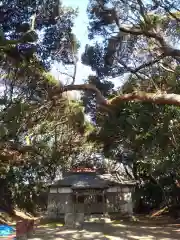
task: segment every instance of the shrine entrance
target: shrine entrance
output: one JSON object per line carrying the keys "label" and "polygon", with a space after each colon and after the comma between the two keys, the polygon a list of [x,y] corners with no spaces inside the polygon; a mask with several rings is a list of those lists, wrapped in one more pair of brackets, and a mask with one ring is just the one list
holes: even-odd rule
{"label": "shrine entrance", "polygon": [[84,213],[84,215],[99,214],[105,214],[106,210],[106,201],[105,190],[103,189],[85,189],[87,190],[81,189],[76,189],[74,190],[73,191],[73,196],[72,194],[73,200],[72,198],[73,202],[74,213]]}

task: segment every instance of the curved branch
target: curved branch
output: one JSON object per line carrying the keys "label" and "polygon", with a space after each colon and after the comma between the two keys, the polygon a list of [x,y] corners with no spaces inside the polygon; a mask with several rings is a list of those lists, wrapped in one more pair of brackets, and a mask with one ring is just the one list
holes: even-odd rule
{"label": "curved branch", "polygon": [[163,36],[162,36],[158,33],[148,30],[141,30],[140,28],[136,27],[121,26],[120,25],[118,26],[120,31],[134,35],[143,35],[149,38],[153,38],[154,39],[158,42],[159,42],[161,46],[161,50],[165,56],[178,57],[180,57],[180,49],[171,47],[165,40]]}
{"label": "curved branch", "polygon": [[180,96],[179,94],[163,93],[159,92],[155,93],[137,92],[138,93],[134,92],[134,93],[125,94],[123,95],[117,96],[108,101],[108,104],[111,105],[116,105],[120,103],[120,102],[131,101],[135,101],[148,102],[152,103],[166,105],[164,104],[180,106]]}
{"label": "curved branch", "polygon": [[96,99],[99,105],[100,104],[107,105],[107,101],[102,94],[99,89],[97,89],[95,85],[91,84],[81,84],[79,85],[69,85],[65,86],[62,88],[62,92],[75,90],[78,91],[92,91],[90,92],[95,93],[96,97]]}
{"label": "curved branch", "polygon": [[[114,10],[114,16],[115,22],[119,30],[119,32],[121,32],[134,35],[137,36],[143,35],[149,38],[152,38],[159,42],[161,51],[163,52],[165,56],[180,57],[180,49],[174,48],[170,46],[168,42],[167,43],[163,35],[160,34],[160,33],[153,30],[143,29],[139,26],[141,25],[125,25],[120,23],[118,14],[115,8]],[[143,18],[144,18],[145,22],[147,21],[146,16],[145,9],[141,0],[138,0],[138,3],[140,7],[140,13]],[[104,5],[103,4],[99,2],[99,3],[103,10],[104,9]]]}
{"label": "curved branch", "polygon": [[123,61],[116,58],[117,61],[124,67],[129,71],[134,74],[135,74],[141,70],[145,68],[153,65],[159,62],[161,61],[159,60],[162,60],[165,56],[166,55],[162,54],[158,56],[154,59],[149,61],[142,64],[136,68],[134,69],[132,68],[127,66]]}
{"label": "curved branch", "polygon": [[136,92],[120,95],[113,98],[109,100],[106,100],[99,90],[94,85],[90,84],[81,84],[79,85],[70,85],[66,86],[61,90],[64,91],[70,91],[74,90],[79,91],[90,91],[96,95],[96,99],[98,104],[107,107],[113,106],[117,106],[122,102],[135,101],[148,102],[156,104],[161,104],[166,105],[164,104],[180,106],[180,95],[178,94],[160,92],[152,93],[141,92]]}

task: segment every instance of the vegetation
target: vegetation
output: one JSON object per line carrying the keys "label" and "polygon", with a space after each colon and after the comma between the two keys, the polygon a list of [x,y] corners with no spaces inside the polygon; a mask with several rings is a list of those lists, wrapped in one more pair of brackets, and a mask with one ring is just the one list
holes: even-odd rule
{"label": "vegetation", "polygon": [[[154,208],[158,208],[164,205],[169,207],[174,206],[179,202],[179,189],[178,185],[179,177],[179,109],[179,67],[179,24],[180,20],[179,15],[179,3],[176,1],[152,1],[148,2],[142,1],[131,1],[125,2],[120,0],[114,1],[100,1],[89,1],[88,12],[90,20],[89,33],[89,38],[97,41],[92,45],[87,45],[82,58],[83,63],[89,65],[96,72],[96,76],[92,77],[90,76],[86,83],[89,87],[96,95],[96,100],[89,90],[82,99],[86,107],[86,112],[91,115],[97,127],[93,133],[89,135],[89,140],[97,142],[105,156],[111,159],[115,162],[124,164],[128,177],[138,181],[135,197],[136,206],[136,211],[149,211]],[[111,81],[107,79],[115,78],[119,80],[119,89],[115,88]],[[95,114],[97,107],[97,102],[101,107],[101,114]],[[172,47],[177,45],[177,49]]]}
{"label": "vegetation", "polygon": [[[95,75],[89,76],[83,84],[76,84],[75,79],[76,75],[77,53],[80,46],[76,36],[72,33],[73,23],[78,11],[70,8],[66,8],[56,0],[38,1],[7,1],[0,5],[2,16],[0,39],[1,88],[0,103],[0,170],[1,198],[0,207],[5,211],[12,212],[14,205],[34,213],[45,201],[48,184],[58,177],[62,170],[68,169],[80,163],[96,165],[102,167],[104,157],[108,158],[112,165],[106,166],[110,172],[121,162],[128,178],[137,180],[137,190],[135,195],[136,205],[136,210],[143,209],[142,205],[149,209],[162,207],[160,205],[175,206],[179,201],[179,155],[180,127],[179,123],[180,89],[179,79],[180,69],[179,29],[180,19],[180,3],[176,1],[152,1],[90,0],[87,12],[89,19],[89,38],[94,40],[92,45],[87,45],[82,57],[82,63],[91,67]],[[55,60],[61,65],[69,66],[74,69],[71,84],[67,85],[56,79],[48,72]],[[66,93],[73,90],[82,91],[81,100],[71,100]],[[115,87],[112,78],[119,79],[119,88]],[[85,114],[91,116],[91,123],[87,122]]]}
{"label": "vegetation", "polygon": [[73,21],[78,11],[64,7],[56,1],[22,1],[17,2],[15,1],[5,1],[1,6],[1,11],[3,15],[0,44],[1,84],[0,131],[0,144],[1,200],[1,210],[12,212],[13,207],[17,206],[32,212],[36,211],[38,206],[45,207],[47,187],[58,175],[63,168],[71,167],[71,159],[77,155],[81,150],[85,139],[84,135],[86,127],[86,123],[84,117],[83,108],[79,102],[74,102],[64,95],[61,90],[62,83],[58,81],[48,73],[54,60],[58,61],[62,64],[69,65],[73,64],[74,60],[79,44],[72,33]]}

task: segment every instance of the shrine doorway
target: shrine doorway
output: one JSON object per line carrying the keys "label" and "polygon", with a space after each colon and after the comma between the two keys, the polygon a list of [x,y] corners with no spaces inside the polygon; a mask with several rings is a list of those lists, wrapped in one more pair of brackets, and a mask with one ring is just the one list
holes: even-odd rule
{"label": "shrine doorway", "polygon": [[104,190],[94,189],[82,190],[80,189],[76,190],[78,189],[74,190],[73,191],[73,196],[72,194],[73,199],[74,211],[76,213],[84,213],[85,215],[100,214],[104,214],[106,211],[106,199],[105,192]]}

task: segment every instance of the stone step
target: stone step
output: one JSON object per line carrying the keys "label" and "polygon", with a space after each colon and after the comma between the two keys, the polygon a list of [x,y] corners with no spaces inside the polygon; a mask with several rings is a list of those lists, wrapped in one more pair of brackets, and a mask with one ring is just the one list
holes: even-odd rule
{"label": "stone step", "polygon": [[85,216],[85,217],[84,221],[87,222],[92,222],[103,223],[107,223],[111,222],[111,220],[109,216],[107,215],[103,216],[105,215],[88,215],[90,216]]}

